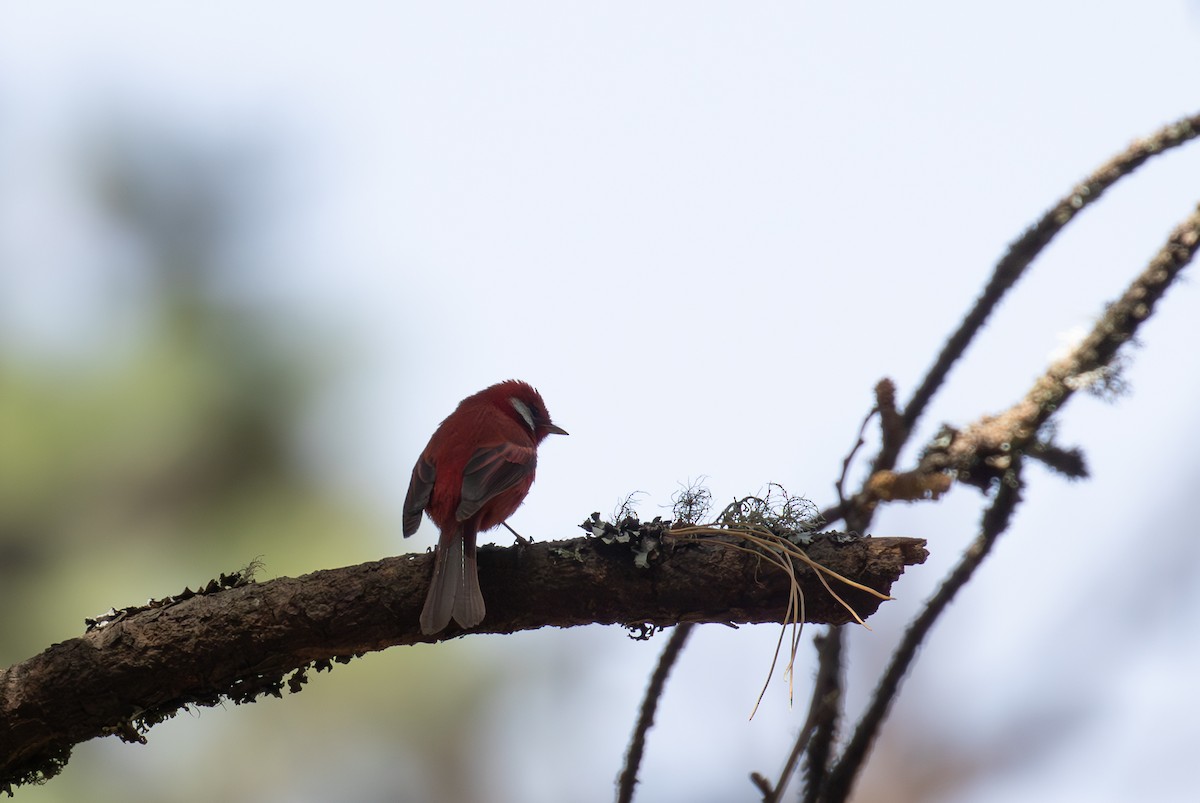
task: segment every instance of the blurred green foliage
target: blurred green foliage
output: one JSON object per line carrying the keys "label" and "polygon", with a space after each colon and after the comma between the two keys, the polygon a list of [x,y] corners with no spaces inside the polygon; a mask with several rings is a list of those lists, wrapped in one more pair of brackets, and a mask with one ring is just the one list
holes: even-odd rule
{"label": "blurred green foliage", "polygon": [[[398,534],[381,513],[335,487],[339,472],[299,446],[317,390],[335,382],[328,342],[261,290],[287,278],[254,242],[270,230],[254,148],[222,149],[140,125],[126,125],[89,137],[75,155],[74,204],[87,210],[87,232],[55,231],[86,240],[87,264],[71,266],[62,280],[63,311],[90,306],[100,332],[60,354],[0,336],[0,665],[15,663],[84,630],[84,617],[178,592],[261,558],[260,580],[373,559],[402,549]],[[64,772],[44,786],[20,789],[18,796],[37,801],[248,799],[391,799],[402,781],[411,800],[460,800],[478,796],[471,751],[461,747],[480,719],[481,694],[504,680],[506,669],[487,659],[462,662],[460,652],[386,651],[312,677],[302,694],[229,710],[195,710],[152,728],[146,747],[101,738],[78,746]],[[0,272],[0,311],[13,308],[17,272],[39,270],[35,264]]]}
{"label": "blurred green foliage", "polygon": [[[109,242],[136,256],[134,316],[111,328],[115,336],[83,344],[68,357],[50,357],[16,343],[0,344],[0,604],[7,613],[0,631],[0,663],[17,662],[53,642],[82,632],[83,617],[196,585],[262,555],[270,575],[343,563],[329,544],[332,532],[342,546],[381,542],[381,527],[372,514],[334,492],[301,460],[295,434],[323,366],[318,345],[275,336],[281,312],[239,290],[238,255],[253,250],[246,221],[263,220],[252,208],[262,190],[250,192],[245,152],[207,153],[173,139],[119,131],[93,139],[83,150],[77,189],[101,233],[96,250]],[[127,315],[131,305],[103,297],[86,300],[115,315]],[[106,270],[105,259],[99,257],[80,271]],[[63,296],[82,291],[64,280]]]}

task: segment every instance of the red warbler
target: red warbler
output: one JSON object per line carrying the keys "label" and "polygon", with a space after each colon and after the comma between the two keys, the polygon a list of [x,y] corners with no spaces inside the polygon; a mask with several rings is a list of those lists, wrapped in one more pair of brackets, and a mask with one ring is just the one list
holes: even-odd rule
{"label": "red warbler", "polygon": [[477,576],[476,551],[477,534],[502,524],[522,504],[535,478],[538,445],[550,434],[569,434],[553,423],[540,393],[524,381],[509,380],[491,386],[461,401],[457,408],[438,426],[414,467],[404,505],[403,530],[405,538],[416,532],[424,511],[440,530],[433,575],[420,620],[422,633],[433,634],[443,630],[453,618],[463,629],[476,626],[485,618],[485,607]]}

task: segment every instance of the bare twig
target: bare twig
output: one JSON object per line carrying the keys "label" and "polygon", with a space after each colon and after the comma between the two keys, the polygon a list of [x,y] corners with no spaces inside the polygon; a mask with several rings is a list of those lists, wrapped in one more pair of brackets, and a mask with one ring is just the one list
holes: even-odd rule
{"label": "bare twig", "polygon": [[[854,445],[846,456],[843,461],[841,474],[835,484],[835,489],[838,499],[836,509],[840,510],[845,508],[847,502],[844,492],[847,475],[854,458],[865,443],[865,431],[879,409],[878,403],[863,419]],[[832,520],[826,513],[833,515],[830,511],[823,511],[821,515],[823,520],[828,523]]]}
{"label": "bare twig", "polygon": [[846,799],[860,768],[877,733],[920,646],[941,614],[986,558],[999,535],[1007,529],[1020,498],[1021,484],[1019,457],[1011,467],[983,518],[979,535],[909,628],[896,650],[851,739],[831,771],[818,799],[827,803]]}
{"label": "bare twig", "polygon": [[[804,803],[819,803],[826,799],[821,795],[833,759],[839,724],[843,710],[842,665],[845,634],[841,628],[829,627],[818,646],[818,673],[810,711],[814,724],[811,737],[806,748],[806,785],[803,797]],[[787,782],[787,777],[781,777],[779,796]]]}
{"label": "bare twig", "polygon": [[883,449],[898,451],[908,436],[908,428],[905,424],[903,414],[897,409],[896,400],[896,387],[892,380],[886,378],[879,381],[875,386],[876,408],[880,413],[880,419]]}
{"label": "bare twig", "polygon": [[662,653],[647,690],[626,758],[625,766],[619,778],[618,786],[617,803],[630,803],[633,798],[634,789],[637,782],[637,774],[643,755],[646,735],[653,722],[659,699],[662,695],[668,675],[676,662],[694,626],[690,623],[683,623],[676,627]]}

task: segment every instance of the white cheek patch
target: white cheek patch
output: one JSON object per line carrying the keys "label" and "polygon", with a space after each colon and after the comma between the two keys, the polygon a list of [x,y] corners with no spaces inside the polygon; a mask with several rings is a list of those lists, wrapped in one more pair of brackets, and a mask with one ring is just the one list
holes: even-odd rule
{"label": "white cheek patch", "polygon": [[513,407],[522,417],[531,431],[535,430],[532,411],[527,404],[515,397],[511,397],[509,401]]}

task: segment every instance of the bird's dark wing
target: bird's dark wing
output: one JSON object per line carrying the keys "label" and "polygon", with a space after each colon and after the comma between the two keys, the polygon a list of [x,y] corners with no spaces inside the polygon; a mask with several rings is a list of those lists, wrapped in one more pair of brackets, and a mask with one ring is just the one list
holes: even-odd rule
{"label": "bird's dark wing", "polygon": [[420,525],[422,514],[430,499],[436,476],[436,467],[423,455],[417,462],[413,470],[403,509],[403,531],[404,537],[408,537],[415,533]]}
{"label": "bird's dark wing", "polygon": [[481,448],[474,453],[464,469],[461,499],[456,512],[457,520],[464,521],[476,514],[487,501],[517,485],[532,474],[536,467],[536,448],[529,446],[521,446],[510,442],[491,447]]}

